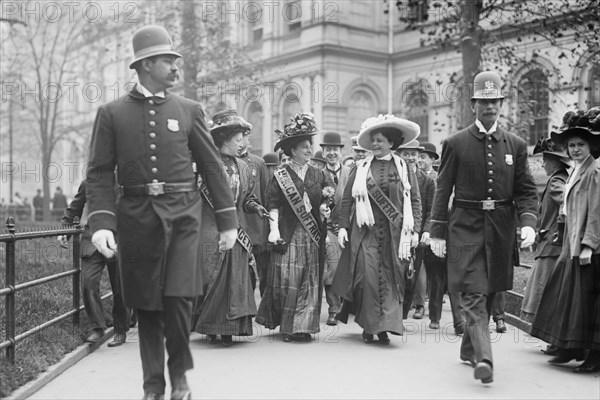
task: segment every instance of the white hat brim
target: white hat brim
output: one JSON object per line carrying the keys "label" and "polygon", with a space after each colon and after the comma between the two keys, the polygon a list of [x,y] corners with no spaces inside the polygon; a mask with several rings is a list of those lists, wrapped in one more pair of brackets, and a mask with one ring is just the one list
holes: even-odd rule
{"label": "white hat brim", "polygon": [[398,147],[405,143],[408,143],[416,139],[420,133],[420,129],[419,125],[411,121],[397,117],[390,118],[387,118],[376,122],[362,129],[358,136],[357,143],[360,146],[366,150],[372,150],[371,141],[371,133],[380,130],[393,130],[397,131],[397,136],[403,139],[400,143],[395,143],[397,147]]}

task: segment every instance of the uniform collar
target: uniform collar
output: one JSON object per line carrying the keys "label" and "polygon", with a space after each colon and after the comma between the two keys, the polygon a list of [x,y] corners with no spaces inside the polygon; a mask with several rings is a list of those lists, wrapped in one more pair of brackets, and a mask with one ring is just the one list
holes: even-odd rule
{"label": "uniform collar", "polygon": [[497,128],[497,119],[494,123],[489,130],[486,130],[482,123],[477,119],[475,120],[475,124],[478,128],[480,133],[488,134],[492,134],[496,132]]}
{"label": "uniform collar", "polygon": [[473,136],[480,140],[484,139],[486,137],[490,136],[497,141],[499,141],[502,135],[502,131],[498,126],[497,120],[492,126],[489,131],[485,131],[485,129],[479,120],[476,120],[475,123],[470,126],[469,130]]}
{"label": "uniform collar", "polygon": [[166,91],[160,91],[154,94],[153,94],[146,88],[140,83],[138,82],[136,85],[136,90],[146,98],[151,97],[156,97],[164,99],[166,97],[165,92]]}

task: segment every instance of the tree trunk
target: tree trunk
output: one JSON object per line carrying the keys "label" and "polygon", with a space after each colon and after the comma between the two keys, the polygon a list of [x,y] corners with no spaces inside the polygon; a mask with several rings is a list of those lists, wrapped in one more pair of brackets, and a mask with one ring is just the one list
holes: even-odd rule
{"label": "tree trunk", "polygon": [[460,33],[463,72],[462,99],[462,112],[458,124],[458,128],[461,129],[471,124],[474,120],[474,115],[470,106],[470,99],[473,93],[473,80],[475,76],[479,71],[480,65],[482,29],[479,26],[479,20],[482,7],[482,0],[461,0],[461,35]]}
{"label": "tree trunk", "polygon": [[194,33],[197,29],[197,19],[195,11],[195,1],[182,1],[181,17],[182,29],[182,54],[185,54],[183,70],[184,74],[184,96],[190,99],[198,100],[196,78],[198,69],[197,62],[197,48],[200,44],[193,41],[198,36]]}
{"label": "tree trunk", "polygon": [[43,221],[51,221],[50,204],[51,195],[49,177],[44,175],[46,171],[47,173],[47,168],[50,164],[51,158],[47,149],[42,149],[42,164],[40,169],[41,171],[41,176],[43,187],[42,186],[43,194]]}

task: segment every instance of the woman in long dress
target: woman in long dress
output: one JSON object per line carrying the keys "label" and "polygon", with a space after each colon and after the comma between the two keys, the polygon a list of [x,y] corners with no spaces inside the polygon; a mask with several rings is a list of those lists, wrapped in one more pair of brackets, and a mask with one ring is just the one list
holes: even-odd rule
{"label": "woman in long dress", "polygon": [[273,249],[266,288],[255,321],[269,329],[274,329],[279,326],[285,342],[298,341],[311,341],[311,335],[320,331],[320,316],[323,286],[322,288],[323,263],[325,247],[327,209],[323,205],[323,189],[335,186],[324,171],[308,165],[312,155],[312,138],[317,132],[314,117],[310,114],[301,114],[293,117],[292,122],[284,127],[284,132],[276,131],[280,137],[275,147],[276,152],[280,147],[291,160],[276,171],[268,186],[267,195],[267,203],[271,220],[270,225],[269,242],[273,244]]}
{"label": "woman in long dress", "polygon": [[245,213],[256,213],[263,217],[267,215],[266,209],[261,206],[252,192],[254,183],[250,169],[237,155],[243,147],[242,137],[245,132],[252,129],[252,125],[236,114],[235,110],[226,110],[216,114],[213,119],[214,124],[210,132],[219,151],[234,197],[239,223],[238,239],[231,250],[224,252],[220,251],[219,234],[216,228],[216,217],[208,190],[201,183],[201,190],[203,198],[202,235],[201,261],[203,266],[204,296],[197,299],[194,309],[194,331],[207,335],[210,344],[217,343],[217,335],[221,336],[222,344],[228,348],[232,343],[232,336],[252,336],[252,318],[257,312],[252,285],[251,270],[254,266],[251,249],[252,243],[245,232],[246,226]]}
{"label": "woman in long dress", "polygon": [[552,133],[552,140],[559,144],[565,144],[568,154],[574,162],[574,166],[565,185],[564,201],[560,211],[561,219],[565,221],[562,251],[552,271],[543,294],[532,328],[532,335],[558,347],[557,356],[548,361],[554,364],[563,364],[574,360],[586,360],[573,371],[581,373],[591,373],[600,371],[600,167],[596,159],[600,156],[600,107],[588,110],[587,114],[570,112],[564,116],[563,121],[566,128],[562,132]]}
{"label": "woman in long dress", "polygon": [[414,173],[399,156],[392,152],[403,143],[413,141],[421,131],[416,123],[390,115],[380,116],[364,121],[357,141],[361,147],[372,151],[372,156],[356,161],[356,166],[351,172],[343,195],[340,213],[338,241],[343,250],[331,289],[344,300],[342,310],[335,318],[346,324],[349,311],[355,311],[355,320],[363,329],[362,337],[365,343],[372,343],[376,334],[381,344],[391,343],[387,333],[398,335],[403,333],[402,316],[405,279],[412,249],[417,246],[419,229],[421,225],[421,207],[418,184]]}

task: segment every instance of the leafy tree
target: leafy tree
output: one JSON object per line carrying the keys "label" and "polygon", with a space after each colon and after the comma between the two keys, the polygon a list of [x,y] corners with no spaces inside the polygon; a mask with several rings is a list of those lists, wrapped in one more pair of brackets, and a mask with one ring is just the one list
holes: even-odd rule
{"label": "leafy tree", "polygon": [[[579,67],[586,55],[600,53],[600,8],[597,0],[456,0],[452,1],[430,0],[397,0],[395,3],[400,12],[400,20],[408,24],[409,29],[418,30],[422,35],[420,43],[443,53],[455,51],[461,53],[462,59],[462,94],[462,108],[459,125],[464,127],[473,121],[473,116],[468,105],[472,92],[471,82],[476,74],[482,70],[482,66],[500,65],[505,67],[508,74],[513,73],[515,68],[530,62],[523,50],[525,42],[545,41],[548,45],[539,53],[533,53],[533,57],[544,54],[552,58],[556,48],[560,50],[558,59],[567,62],[570,68]],[[565,78],[557,67],[549,73],[554,74],[561,83]],[[536,104],[518,104],[523,108],[522,112],[531,112]],[[592,61],[598,63],[598,56]],[[456,80],[456,73],[452,78]]]}

